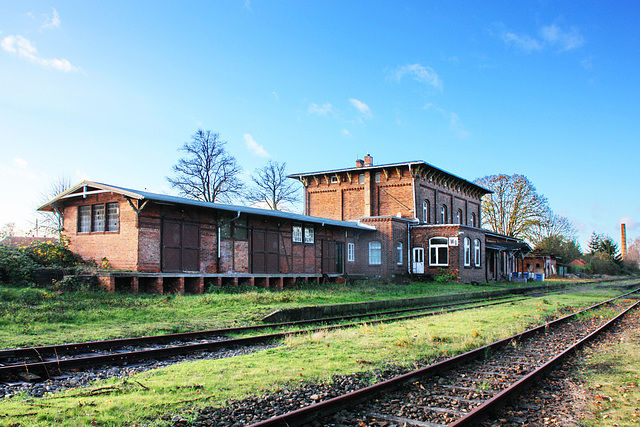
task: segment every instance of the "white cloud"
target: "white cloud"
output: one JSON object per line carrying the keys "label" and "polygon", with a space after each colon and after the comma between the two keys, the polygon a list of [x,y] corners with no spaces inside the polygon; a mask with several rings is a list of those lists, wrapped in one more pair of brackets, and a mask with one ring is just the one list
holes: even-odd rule
{"label": "white cloud", "polygon": [[259,145],[250,134],[244,134],[245,143],[248,149],[254,154],[260,157],[266,157],[267,159],[271,155],[265,150],[263,146]]}
{"label": "white cloud", "polygon": [[436,72],[430,67],[417,64],[412,64],[403,66],[396,70],[393,74],[398,81],[402,79],[406,75],[412,75],[416,80],[430,85],[437,89],[442,90],[443,86],[442,82]]}
{"label": "white cloud", "polygon": [[341,130],[341,134],[344,136],[351,137],[352,135],[350,131],[344,128]]}
{"label": "white cloud", "polygon": [[627,232],[640,228],[640,223],[636,222],[633,218],[626,216],[625,217],[621,217],[618,222],[620,223],[618,224],[626,224],[626,228]]}
{"label": "white cloud", "polygon": [[560,51],[568,51],[582,46],[585,42],[583,37],[577,28],[573,27],[568,31],[563,30],[555,24],[542,27],[540,30],[540,34],[543,39],[551,45],[559,47]]}
{"label": "white cloud", "polygon": [[52,15],[50,16],[46,14],[44,14],[45,18],[45,22],[42,26],[42,28],[59,28],[61,22],[58,14],[56,10],[57,9],[52,8]]}
{"label": "white cloud", "polygon": [[499,36],[505,44],[514,46],[527,53],[535,51],[542,51],[548,48],[557,48],[559,52],[573,50],[586,44],[584,38],[580,33],[578,27],[572,27],[568,30],[563,29],[557,24],[546,25],[539,28],[538,33],[539,37],[533,37],[527,34],[518,34],[507,29],[503,24],[499,23],[494,25],[498,32]]}
{"label": "white cloud", "polygon": [[503,32],[502,37],[503,41],[507,44],[512,44],[524,51],[528,53],[534,51],[543,50],[543,44],[539,41],[527,35],[518,35],[512,32]]}
{"label": "white cloud", "polygon": [[350,97],[349,101],[364,117],[365,118],[371,118],[372,114],[370,109],[368,105],[356,99]]}
{"label": "white cloud", "polygon": [[1,170],[7,174],[16,178],[20,180],[37,181],[43,179],[43,174],[39,174],[30,168],[28,162],[21,158],[14,158],[8,166],[2,166]]}
{"label": "white cloud", "polygon": [[49,59],[41,57],[38,53],[37,50],[29,40],[20,35],[12,35],[6,37],[0,41],[0,47],[8,53],[15,54],[36,64],[48,68],[52,68],[59,71],[66,72],[79,71],[79,68],[71,65],[69,61],[65,59]]}
{"label": "white cloud", "polygon": [[276,101],[279,101],[279,97],[276,91],[272,91],[272,95],[273,95]]}
{"label": "white cloud", "polygon": [[322,116],[333,115],[335,115],[334,107],[329,103],[328,102],[321,105],[320,105],[313,103],[309,104],[308,112],[311,114]]}
{"label": "white cloud", "polygon": [[466,131],[463,126],[459,117],[456,112],[449,112],[445,110],[430,103],[427,103],[424,108],[427,110],[432,110],[436,111],[442,115],[449,123],[449,127],[456,135],[460,139],[465,139],[470,136],[470,132]]}

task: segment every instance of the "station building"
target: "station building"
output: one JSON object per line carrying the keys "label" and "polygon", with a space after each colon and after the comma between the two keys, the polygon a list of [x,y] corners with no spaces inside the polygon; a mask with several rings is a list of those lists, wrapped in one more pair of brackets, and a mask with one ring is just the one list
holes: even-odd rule
{"label": "station building", "polygon": [[304,188],[304,214],[201,201],[87,181],[80,182],[41,206],[39,210],[54,212],[64,218],[64,234],[68,238],[71,250],[103,267],[98,278],[109,291],[202,293],[206,282],[283,287],[298,280],[313,281],[350,277],[393,279],[408,276],[435,276],[442,273],[453,273],[461,283],[508,279],[531,248],[522,241],[481,229],[481,197],[491,191],[422,161],[374,165],[372,156],[368,155],[350,168],[294,174],[288,177],[300,181]]}

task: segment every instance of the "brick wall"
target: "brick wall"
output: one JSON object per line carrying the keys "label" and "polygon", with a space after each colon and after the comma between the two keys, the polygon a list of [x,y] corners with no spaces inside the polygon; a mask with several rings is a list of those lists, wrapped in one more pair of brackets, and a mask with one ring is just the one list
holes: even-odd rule
{"label": "brick wall", "polygon": [[[486,260],[485,235],[482,230],[465,226],[451,225],[442,226],[434,225],[413,226],[410,231],[411,237],[411,248],[420,247],[424,248],[424,253],[425,263],[424,270],[426,275],[436,276],[441,270],[448,270],[454,273],[462,283],[479,282],[486,282],[485,268]],[[448,267],[438,267],[430,266],[429,239],[434,237],[445,237],[448,239],[452,237],[457,239],[457,246],[448,246]],[[467,266],[464,265],[464,237],[470,238],[471,265]],[[475,266],[474,257],[474,249],[473,244],[475,239],[480,240],[480,266]]]}

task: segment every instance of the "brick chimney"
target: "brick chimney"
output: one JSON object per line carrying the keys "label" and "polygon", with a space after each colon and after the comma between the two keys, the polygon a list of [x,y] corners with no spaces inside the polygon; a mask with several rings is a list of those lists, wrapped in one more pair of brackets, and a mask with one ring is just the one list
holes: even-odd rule
{"label": "brick chimney", "polygon": [[364,165],[364,161],[361,159],[357,159],[356,162],[356,167],[358,168],[362,168]]}
{"label": "brick chimney", "polygon": [[373,158],[368,152],[367,154],[364,158],[364,166],[373,166]]}
{"label": "brick chimney", "polygon": [[626,260],[627,247],[626,240],[626,224],[622,223],[624,224],[621,224],[621,259]]}

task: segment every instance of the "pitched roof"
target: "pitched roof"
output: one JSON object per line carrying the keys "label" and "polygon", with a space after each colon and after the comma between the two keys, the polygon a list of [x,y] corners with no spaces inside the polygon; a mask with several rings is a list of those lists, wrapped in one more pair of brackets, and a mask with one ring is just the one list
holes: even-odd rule
{"label": "pitched roof", "polygon": [[303,173],[291,174],[286,177],[302,181],[303,178],[321,175],[329,175],[344,172],[358,172],[368,170],[381,170],[387,168],[393,168],[401,166],[406,166],[410,169],[414,168],[425,172],[447,177],[461,184],[467,185],[483,194],[488,194],[493,192],[461,177],[436,167],[422,160],[415,160],[413,161],[376,165],[329,170]]}
{"label": "pitched roof", "polygon": [[296,221],[364,230],[376,230],[373,227],[353,221],[343,221],[305,215],[289,212],[279,211],[246,206],[206,202],[204,201],[157,193],[132,189],[100,183],[85,180],[77,184],[40,206],[37,210],[46,211],[53,211],[55,206],[65,199],[103,193],[115,193],[120,194],[127,198],[144,201],[145,200],[167,204],[185,205],[224,211],[257,215],[286,219]]}

